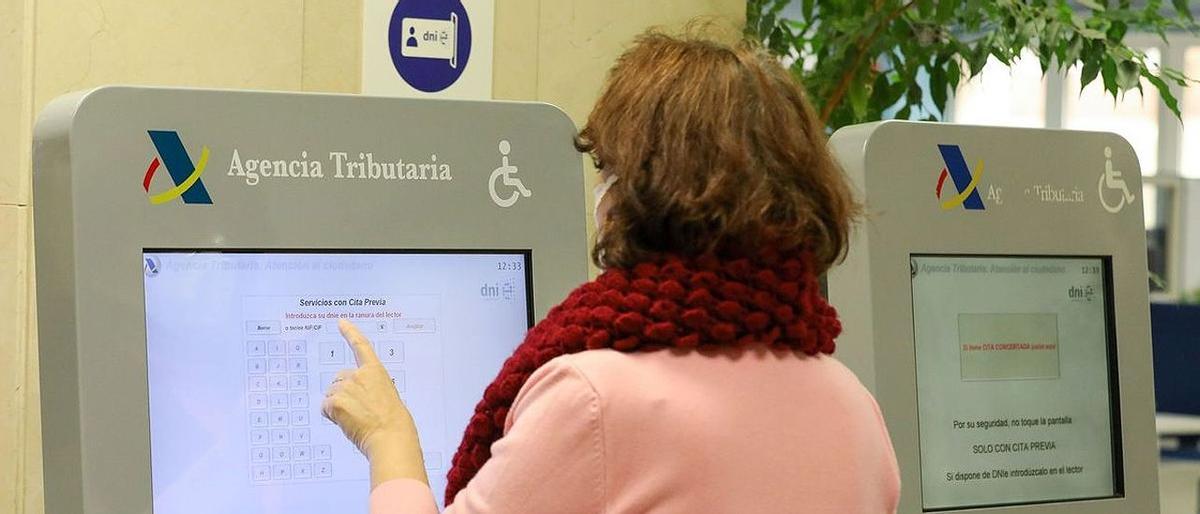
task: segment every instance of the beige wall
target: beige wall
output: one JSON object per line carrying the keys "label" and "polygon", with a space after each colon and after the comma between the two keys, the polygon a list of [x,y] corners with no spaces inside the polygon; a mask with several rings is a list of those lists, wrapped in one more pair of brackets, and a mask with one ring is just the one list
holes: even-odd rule
{"label": "beige wall", "polygon": [[[358,92],[360,77],[361,0],[0,0],[0,514],[11,512],[41,513],[40,413],[37,407],[36,340],[33,333],[32,234],[29,149],[33,113],[59,94],[108,83],[315,91]],[[561,106],[579,125],[585,119],[609,66],[633,36],[651,26],[674,28],[697,16],[715,16],[737,25],[746,6],[743,0],[497,0],[494,95],[499,99],[542,100]]]}
{"label": "beige wall", "polygon": [[[740,26],[744,20],[746,2],[742,0],[581,0],[567,1],[545,0],[540,2],[537,84],[537,99],[558,105],[582,126],[600,90],[609,67],[635,36],[651,27],[674,31],[697,17],[713,18],[717,23]],[[589,206],[587,210],[589,238],[593,227],[591,191],[597,175],[590,170],[591,161],[586,159],[589,171],[586,175],[585,201]]]}
{"label": "beige wall", "polygon": [[[40,465],[36,460],[40,454],[32,451],[27,433],[36,428],[30,410],[26,408],[30,394],[28,369],[34,364],[27,361],[30,322],[28,305],[31,299],[30,266],[31,262],[29,197],[28,148],[31,113],[30,97],[32,40],[27,36],[31,31],[32,0],[0,0],[0,513],[23,511],[26,500],[25,484],[31,476],[40,476]],[[28,495],[31,505],[41,499],[35,492]]]}
{"label": "beige wall", "polygon": [[33,312],[30,140],[33,114],[59,94],[107,83],[202,86],[207,87],[357,92],[359,88],[360,2],[341,0],[154,0],[0,0],[0,514],[15,512],[41,513],[40,413],[37,402],[37,359]]}

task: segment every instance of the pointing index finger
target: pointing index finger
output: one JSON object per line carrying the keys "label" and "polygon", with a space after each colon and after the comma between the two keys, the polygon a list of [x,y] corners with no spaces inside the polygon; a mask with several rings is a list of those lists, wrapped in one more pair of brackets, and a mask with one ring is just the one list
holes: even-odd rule
{"label": "pointing index finger", "polygon": [[356,364],[360,367],[373,363],[378,363],[379,360],[370,342],[351,321],[341,319],[338,324],[341,333],[354,353]]}

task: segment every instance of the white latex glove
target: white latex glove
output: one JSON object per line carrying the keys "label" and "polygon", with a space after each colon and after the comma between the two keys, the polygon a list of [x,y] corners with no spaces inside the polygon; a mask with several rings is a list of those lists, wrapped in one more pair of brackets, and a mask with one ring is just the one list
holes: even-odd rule
{"label": "white latex glove", "polygon": [[393,478],[413,478],[428,482],[415,426],[410,413],[401,399],[387,371],[377,356],[369,340],[348,320],[340,320],[339,328],[354,354],[358,368],[339,371],[322,404],[322,414],[338,425],[346,436],[370,461],[373,486]]}

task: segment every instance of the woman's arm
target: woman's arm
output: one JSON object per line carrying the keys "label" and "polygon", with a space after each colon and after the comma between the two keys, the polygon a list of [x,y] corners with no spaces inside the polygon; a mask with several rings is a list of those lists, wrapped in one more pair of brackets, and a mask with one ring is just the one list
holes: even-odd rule
{"label": "woman's arm", "polygon": [[[589,381],[567,359],[557,359],[538,369],[525,385],[514,403],[505,436],[492,446],[492,456],[444,514],[549,514],[602,512],[605,500],[604,455],[600,400]],[[424,484],[414,479],[401,479],[380,484],[372,493],[370,514],[435,514],[433,492]]]}
{"label": "woman's arm", "polygon": [[369,462],[371,483],[371,490],[386,482],[399,479],[406,479],[413,480],[428,486],[428,481],[425,471],[423,457],[415,426],[405,427],[387,441],[379,444],[366,454]]}
{"label": "woman's arm", "polygon": [[[508,417],[505,436],[491,447],[492,456],[444,514],[560,514],[564,512],[601,512],[605,501],[603,445],[600,399],[588,379],[564,357],[541,366],[521,388]],[[339,326],[354,352],[359,368],[339,373],[322,406],[323,413],[342,428],[343,432],[369,458],[372,484],[370,514],[437,514],[437,508],[427,479],[415,424],[367,339],[350,322],[342,321]]]}
{"label": "woman's arm", "polygon": [[400,398],[388,373],[376,355],[370,343],[352,323],[342,320],[338,325],[354,354],[358,368],[339,372],[330,388],[322,405],[322,414],[340,426],[345,434],[369,459],[372,489],[386,481],[403,478],[428,483],[416,428],[410,413]]}

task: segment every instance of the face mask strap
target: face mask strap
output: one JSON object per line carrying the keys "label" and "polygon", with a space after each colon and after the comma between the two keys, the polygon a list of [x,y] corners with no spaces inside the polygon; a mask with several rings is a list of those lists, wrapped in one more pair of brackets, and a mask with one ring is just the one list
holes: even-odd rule
{"label": "face mask strap", "polygon": [[616,174],[612,174],[603,182],[597,185],[594,190],[594,205],[598,206],[603,197],[611,187],[619,178]]}
{"label": "face mask strap", "polygon": [[597,185],[594,190],[594,198],[593,215],[597,233],[599,233],[602,225],[602,221],[599,216],[599,208],[605,195],[612,186],[617,181],[618,176],[614,174],[608,177],[605,181]]}

